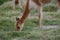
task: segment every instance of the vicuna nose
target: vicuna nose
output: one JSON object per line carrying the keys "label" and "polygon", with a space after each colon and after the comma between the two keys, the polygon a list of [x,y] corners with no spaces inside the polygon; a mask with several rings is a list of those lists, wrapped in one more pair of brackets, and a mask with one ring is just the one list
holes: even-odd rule
{"label": "vicuna nose", "polygon": [[19,31],[20,29],[19,25],[16,30]]}

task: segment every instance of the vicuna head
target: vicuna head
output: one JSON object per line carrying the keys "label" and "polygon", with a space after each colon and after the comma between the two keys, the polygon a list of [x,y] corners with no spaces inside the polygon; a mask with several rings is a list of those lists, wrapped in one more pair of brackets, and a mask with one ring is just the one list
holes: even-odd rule
{"label": "vicuna head", "polygon": [[18,18],[16,16],[16,30],[19,31],[20,30],[21,31],[23,27],[24,23]]}
{"label": "vicuna head", "polygon": [[20,19],[16,17],[16,30],[19,31],[20,29]]}

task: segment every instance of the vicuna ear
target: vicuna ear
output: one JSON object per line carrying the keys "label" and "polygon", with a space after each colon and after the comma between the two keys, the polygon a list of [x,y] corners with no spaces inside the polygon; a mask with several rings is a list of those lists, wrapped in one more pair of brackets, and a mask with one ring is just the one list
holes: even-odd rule
{"label": "vicuna ear", "polygon": [[20,20],[17,16],[16,19],[16,21],[19,21]]}

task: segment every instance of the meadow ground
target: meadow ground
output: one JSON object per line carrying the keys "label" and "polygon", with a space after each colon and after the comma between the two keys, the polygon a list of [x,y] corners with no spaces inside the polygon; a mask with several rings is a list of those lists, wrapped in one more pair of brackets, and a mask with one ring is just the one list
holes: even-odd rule
{"label": "meadow ground", "polygon": [[17,10],[14,11],[14,9],[13,11],[11,5],[4,4],[0,6],[0,40],[60,40],[60,26],[59,26],[60,24],[60,12],[54,12],[56,11],[52,12],[43,12],[44,16],[43,23],[44,26],[54,25],[58,25],[59,27],[58,28],[54,29],[56,28],[48,29],[46,29],[38,30],[38,20],[37,11],[31,11],[31,13],[27,19],[26,20],[23,31],[22,32],[16,31],[15,23],[15,19],[18,15],[19,18],[22,14],[22,9],[21,11],[18,7]]}

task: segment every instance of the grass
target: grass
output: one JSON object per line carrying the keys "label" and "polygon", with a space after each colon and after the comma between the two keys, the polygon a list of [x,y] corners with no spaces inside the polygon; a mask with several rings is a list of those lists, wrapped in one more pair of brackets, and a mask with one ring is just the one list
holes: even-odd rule
{"label": "grass", "polygon": [[28,31],[16,32],[17,31],[13,32],[12,31],[10,32],[6,32],[0,33],[1,34],[0,37],[1,39],[6,40],[14,40],[12,39],[21,40],[60,40],[60,29],[52,29],[50,30],[45,30],[47,31],[43,30],[40,31],[36,30]]}
{"label": "grass", "polygon": [[[46,30],[42,29],[44,30],[38,30],[37,27],[38,29],[38,23],[39,25],[38,21],[40,21],[36,18],[30,19],[26,19],[26,20],[23,31],[22,32],[16,31],[15,23],[15,19],[17,16],[21,16],[21,12],[23,12],[19,9],[15,10],[16,11],[12,10],[12,9],[11,5],[7,6],[8,5],[4,4],[0,6],[0,40],[15,40],[13,39],[20,40],[60,40],[60,28],[54,29],[50,29]],[[59,13],[55,12],[43,12],[44,16],[43,23],[43,25],[60,25],[60,17]],[[33,13],[34,15],[38,12],[36,11],[31,11],[31,13]],[[8,4],[10,4],[9,2]],[[10,7],[11,7],[11,8],[10,9]],[[35,17],[36,16],[34,16],[34,17]],[[36,29],[35,29],[35,28],[36,28]]]}

